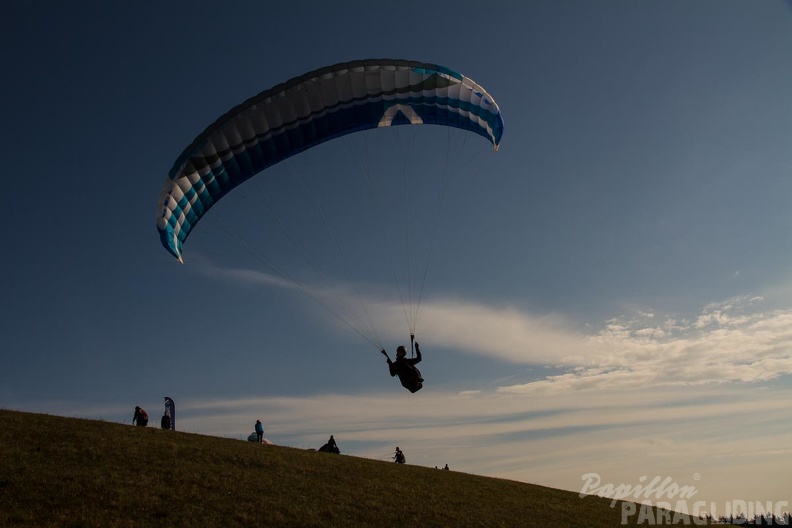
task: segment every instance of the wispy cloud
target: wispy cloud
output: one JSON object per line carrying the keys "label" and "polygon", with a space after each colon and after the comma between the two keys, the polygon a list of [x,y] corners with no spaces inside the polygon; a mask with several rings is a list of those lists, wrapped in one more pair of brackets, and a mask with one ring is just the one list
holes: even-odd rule
{"label": "wispy cloud", "polygon": [[[539,380],[503,386],[499,392],[515,394],[534,394],[538,392],[716,384],[762,382],[792,373],[792,309],[762,310],[765,299],[761,296],[740,296],[704,306],[700,313],[682,317],[645,311],[611,318],[597,332],[583,333],[563,315],[536,315],[513,307],[493,306],[462,299],[434,299],[426,301],[421,308],[421,327],[430,328],[433,345],[463,354],[483,356],[510,363],[532,365],[553,365],[563,371]],[[367,319],[387,341],[403,338],[404,308],[399,303],[386,301],[373,289],[351,288],[339,284],[332,290],[306,287],[310,295],[332,305],[340,297],[350,304],[363,303]],[[247,270],[218,270],[222,276],[280,287],[293,287],[290,283],[263,273]]]}
{"label": "wispy cloud", "polygon": [[605,389],[714,384],[737,382],[751,383],[771,380],[792,372],[792,310],[761,311],[762,297],[738,297],[719,303],[708,304],[695,318],[659,317],[655,314],[640,314],[632,318],[621,317],[610,320],[602,330],[586,339],[586,357],[564,373],[526,384],[503,387],[501,391],[513,393],[531,393],[547,390]]}

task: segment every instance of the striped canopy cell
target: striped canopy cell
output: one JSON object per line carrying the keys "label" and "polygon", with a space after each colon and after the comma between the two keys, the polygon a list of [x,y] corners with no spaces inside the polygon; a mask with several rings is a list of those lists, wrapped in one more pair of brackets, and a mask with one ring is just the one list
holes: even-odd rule
{"label": "striped canopy cell", "polygon": [[480,85],[453,70],[437,65],[405,60],[379,59],[341,63],[304,74],[263,92],[235,107],[218,119],[196,138],[176,160],[165,182],[159,198],[157,227],[164,247],[180,261],[184,242],[198,221],[226,194],[240,184],[268,167],[325,141],[362,130],[399,125],[435,124],[468,130],[485,137],[497,151],[503,132],[503,120],[498,105]]}

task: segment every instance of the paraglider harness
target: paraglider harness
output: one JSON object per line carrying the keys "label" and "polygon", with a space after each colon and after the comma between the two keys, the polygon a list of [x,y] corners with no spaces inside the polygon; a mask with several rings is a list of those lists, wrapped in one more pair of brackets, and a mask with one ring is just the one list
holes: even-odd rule
{"label": "paraglider harness", "polygon": [[416,357],[407,359],[405,349],[405,356],[400,357],[397,351],[397,357],[396,361],[392,361],[384,349],[380,351],[387,359],[391,377],[398,376],[402,386],[412,393],[416,392],[422,388],[422,384],[424,380],[419,369],[415,365],[422,360],[420,349],[418,343],[414,343]]}

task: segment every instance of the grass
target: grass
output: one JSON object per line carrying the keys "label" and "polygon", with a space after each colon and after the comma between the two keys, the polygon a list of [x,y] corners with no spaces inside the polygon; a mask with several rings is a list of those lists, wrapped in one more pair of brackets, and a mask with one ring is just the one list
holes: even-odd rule
{"label": "grass", "polygon": [[358,527],[592,527],[621,526],[621,507],[610,508],[610,500],[596,497],[579,498],[577,493],[500,479],[277,446],[267,446],[236,440],[88,420],[0,410],[0,526],[5,527]]}

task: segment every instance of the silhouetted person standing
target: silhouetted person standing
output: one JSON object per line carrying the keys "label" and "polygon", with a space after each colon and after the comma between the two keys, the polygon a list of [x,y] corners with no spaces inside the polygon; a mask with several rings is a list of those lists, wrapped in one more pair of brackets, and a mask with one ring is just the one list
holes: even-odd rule
{"label": "silhouetted person standing", "polygon": [[171,428],[171,419],[169,413],[165,411],[161,419],[161,428],[164,430],[170,430]]}
{"label": "silhouetted person standing", "polygon": [[263,426],[260,420],[257,420],[255,426],[255,430],[257,437],[258,444],[259,443],[263,443]]}

